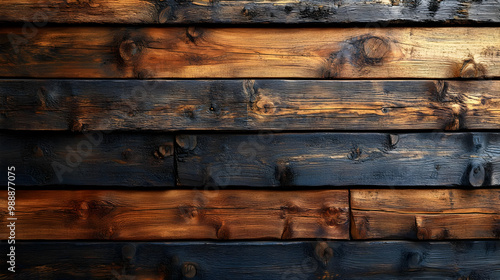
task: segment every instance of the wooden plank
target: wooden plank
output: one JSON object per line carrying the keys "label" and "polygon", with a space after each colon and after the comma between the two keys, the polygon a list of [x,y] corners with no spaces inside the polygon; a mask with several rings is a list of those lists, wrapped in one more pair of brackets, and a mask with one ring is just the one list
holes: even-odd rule
{"label": "wooden plank", "polygon": [[[84,239],[139,240],[193,239],[287,239],[312,238],[349,239],[349,207],[348,190],[299,191],[287,192],[236,190],[201,191],[193,190],[143,191],[121,190],[73,190],[29,191],[17,190],[16,195],[16,224],[19,229],[16,233],[16,239],[49,239],[53,240]],[[7,204],[7,195],[1,195],[2,203]],[[1,221],[0,226],[6,227],[8,221]]]}
{"label": "wooden plank", "polygon": [[491,189],[473,190],[464,190],[454,189],[452,190],[351,190],[352,221],[352,236],[356,239],[417,239],[426,240],[431,239],[435,240],[446,239],[480,239],[487,238],[500,239],[500,191]]}
{"label": "wooden plank", "polygon": [[499,164],[500,140],[498,133],[417,133],[399,134],[377,133],[309,133],[305,134],[264,132],[257,134],[188,134],[176,136],[176,152],[178,183],[183,186],[257,186],[261,187],[276,186],[357,186],[361,185],[374,186],[439,186],[443,187],[458,186],[498,186],[500,182]]}
{"label": "wooden plank", "polygon": [[319,130],[338,130],[457,129],[500,129],[500,82],[495,80],[467,81],[440,81],[423,80],[385,81],[279,80],[52,80],[5,80],[0,80],[0,129],[25,130],[71,130],[73,120],[78,120],[90,130],[130,130],[141,129],[167,131],[184,130]]}
{"label": "wooden plank", "polygon": [[[85,132],[85,126],[74,120],[72,129],[83,131],[83,133],[11,132],[0,132],[0,150],[2,166],[14,166],[16,170],[16,185],[23,186],[62,185],[118,186],[171,186],[175,185],[174,172],[173,139],[171,135],[144,133],[139,134],[96,132]],[[1,172],[0,177],[1,181],[7,182],[7,172]]]}
{"label": "wooden plank", "polygon": [[397,1],[377,1],[373,0],[365,1],[346,0],[341,2],[335,1],[304,0],[298,1],[276,1],[266,0],[262,1],[198,0],[187,2],[131,0],[126,1],[106,0],[81,1],[45,0],[35,1],[23,0],[3,0],[3,8],[0,12],[0,21],[20,22],[18,21],[37,22],[41,25],[47,22],[66,23],[118,23],[125,24],[222,23],[342,23],[361,22],[365,23],[385,21],[410,22],[426,22],[453,23],[476,22],[500,22],[498,14],[498,3],[492,0],[476,1],[454,0],[445,2],[429,0],[411,2]]}
{"label": "wooden plank", "polygon": [[[219,243],[207,242],[141,243],[109,242],[20,242],[16,249],[16,257],[17,269],[15,274],[6,270],[7,263],[1,263],[0,279],[14,275],[19,279],[139,279],[205,279],[209,280],[228,279],[262,280],[291,279],[378,279],[442,279],[446,280],[467,279],[500,279],[500,241],[419,242],[390,241],[378,242],[358,242],[336,241],[334,242],[229,242]],[[9,245],[2,243],[0,249],[8,253]],[[325,248],[326,253],[321,257],[317,248]]]}
{"label": "wooden plank", "polygon": [[365,29],[337,28],[178,28],[63,27],[48,27],[36,30],[35,36],[23,35],[23,28],[0,28],[0,64],[4,65],[0,70],[0,77],[76,78],[285,78],[453,78],[500,77],[500,28],[369,28]]}

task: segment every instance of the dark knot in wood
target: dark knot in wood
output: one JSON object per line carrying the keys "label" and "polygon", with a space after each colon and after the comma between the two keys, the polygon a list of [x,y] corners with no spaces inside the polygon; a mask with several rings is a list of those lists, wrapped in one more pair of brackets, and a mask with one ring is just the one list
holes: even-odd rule
{"label": "dark knot in wood", "polygon": [[133,244],[127,244],[122,247],[122,253],[123,259],[130,262],[134,257],[136,253],[136,246]]}
{"label": "dark knot in wood", "polygon": [[129,39],[130,40],[126,40],[122,41],[119,47],[119,52],[120,56],[124,61],[128,61],[138,54],[141,50],[140,44],[134,41]]}
{"label": "dark knot in wood", "polygon": [[363,53],[366,58],[372,60],[380,60],[384,57],[386,56],[390,49],[390,47],[388,43],[384,40],[378,37],[372,37],[365,39],[363,43]]}
{"label": "dark knot in wood", "polygon": [[469,173],[469,183],[474,187],[478,187],[482,186],[485,180],[485,170],[482,164],[477,163],[473,163],[475,164],[472,164],[471,169]]}
{"label": "dark knot in wood", "polygon": [[327,242],[321,241],[323,242],[318,242],[315,248],[315,253],[316,257],[326,265],[328,262],[333,256],[333,249],[328,246]]}
{"label": "dark knot in wood", "polygon": [[193,150],[196,148],[197,144],[197,137],[193,135],[180,135],[176,137],[176,142],[179,147],[185,150]]}
{"label": "dark knot in wood", "polygon": [[187,278],[192,278],[196,276],[197,272],[196,265],[192,263],[183,263],[182,268],[182,275]]}

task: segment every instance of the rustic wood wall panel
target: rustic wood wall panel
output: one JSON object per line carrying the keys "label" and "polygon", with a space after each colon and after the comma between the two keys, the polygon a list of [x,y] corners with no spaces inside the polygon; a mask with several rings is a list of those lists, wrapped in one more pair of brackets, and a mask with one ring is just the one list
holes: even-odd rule
{"label": "rustic wood wall panel", "polygon": [[315,28],[174,28],[49,27],[37,30],[36,36],[24,36],[22,28],[0,28],[0,63],[4,65],[0,70],[0,76],[6,77],[89,78],[139,78],[143,77],[166,78],[380,78],[455,78],[500,77],[500,30],[496,28],[385,28],[381,29]]}
{"label": "rustic wood wall panel", "polygon": [[[171,135],[147,133],[139,134],[124,133],[90,132],[73,133],[19,132],[5,132],[0,132],[0,153],[2,157],[2,165],[16,166],[16,184],[23,186],[60,185],[118,186],[171,186],[175,185],[174,172],[173,139]],[[85,129],[84,124],[74,119],[72,129],[79,130]],[[3,182],[7,182],[7,172],[1,172],[0,178]]]}
{"label": "rustic wood wall panel", "polygon": [[285,133],[281,134],[267,133],[243,135],[239,134],[205,134],[176,136],[176,156],[179,185],[186,186],[220,185],[275,186],[348,186],[364,185],[407,186],[431,186],[448,187],[454,185],[479,187],[484,186],[497,186],[500,181],[498,170],[499,135],[495,133],[436,133],[393,134],[385,133]]}
{"label": "rustic wood wall panel", "polygon": [[0,194],[0,227],[10,232],[2,236],[18,243],[0,244],[3,254],[16,252],[16,273],[9,272],[14,264],[1,261],[0,279],[261,279],[369,279],[432,279],[487,280],[500,279],[500,113],[500,5],[497,0],[332,0],[258,0],[3,0],[0,16],[0,118],[0,166],[15,166],[15,172],[0,172],[0,180],[16,188]]}
{"label": "rustic wood wall panel", "polygon": [[[18,191],[16,195],[18,207],[16,216],[18,228],[17,239],[66,239],[160,240],[173,239],[285,239],[312,238],[349,239],[349,211],[348,190],[299,191],[287,192],[233,190],[208,191],[188,190],[152,191],[112,190],[86,190]],[[7,195],[0,195],[3,204],[7,205]],[[0,224],[4,229],[9,222],[3,219]]]}
{"label": "rustic wood wall panel", "polygon": [[213,81],[185,80],[20,80],[0,80],[0,129],[23,130],[71,130],[73,120],[78,120],[89,130],[209,130],[357,130],[444,129],[448,130],[467,129],[500,129],[500,82],[495,80],[465,81],[431,81],[427,80],[383,81],[271,80],[217,80]]}
{"label": "rustic wood wall panel", "polygon": [[18,22],[22,21],[35,22],[44,26],[46,22],[69,23],[110,23],[143,24],[202,23],[227,23],[231,24],[246,23],[289,23],[293,24],[302,23],[370,23],[375,26],[381,21],[414,22],[456,23],[479,22],[500,22],[498,14],[498,3],[492,0],[478,1],[472,1],[456,0],[443,2],[430,0],[416,1],[358,1],[352,0],[327,2],[312,0],[290,1],[229,1],[225,0],[213,1],[198,0],[188,2],[174,1],[140,0],[118,1],[109,0],[83,1],[67,1],[59,0],[55,1],[3,0],[3,8],[0,12],[0,21]]}
{"label": "rustic wood wall panel", "polygon": [[[328,242],[231,242],[221,243],[179,242],[175,243],[73,242],[19,242],[18,256],[23,260],[23,266],[13,279],[141,279],[207,279],[211,280],[230,279],[278,280],[293,279],[431,279],[500,279],[500,241],[414,242],[399,241],[353,242],[344,241]],[[3,252],[7,250],[7,244],[3,243],[0,247]],[[0,277],[8,277],[2,268]]]}
{"label": "rustic wood wall panel", "polygon": [[474,239],[486,238],[500,239],[500,190],[460,190],[454,189],[452,190],[351,190],[352,232],[352,238],[357,239]]}

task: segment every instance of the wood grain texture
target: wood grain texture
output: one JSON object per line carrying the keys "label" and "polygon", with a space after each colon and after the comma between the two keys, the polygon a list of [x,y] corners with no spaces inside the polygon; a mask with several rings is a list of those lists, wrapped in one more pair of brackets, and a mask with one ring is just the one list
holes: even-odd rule
{"label": "wood grain texture", "polygon": [[176,136],[176,155],[179,186],[226,186],[233,185],[266,187],[271,186],[356,186],[360,185],[395,186],[438,186],[442,187],[459,186],[498,186],[500,182],[499,163],[499,133],[418,133],[400,134],[378,133],[277,133],[263,132],[265,133],[243,135],[239,134],[188,134]]}
{"label": "wood grain texture", "polygon": [[201,0],[190,1],[134,0],[121,1],[111,0],[56,1],[2,0],[3,8],[0,12],[0,21],[18,22],[23,21],[31,22],[84,23],[156,24],[189,23],[348,23],[355,22],[370,23],[384,21],[409,22],[444,22],[449,23],[478,22],[500,22],[498,11],[499,7],[497,2],[491,0],[477,1],[467,1],[463,0],[443,1],[426,0],[418,1],[359,1],[351,0],[326,2],[317,0],[285,1],[242,1],[219,0],[215,1]]}
{"label": "wood grain texture", "polygon": [[0,70],[0,77],[65,78],[293,78],[455,78],[500,77],[500,28],[365,28],[361,29],[343,28],[179,28],[55,27],[36,29],[36,35],[23,34],[23,28],[0,28],[0,62],[3,66]]}
{"label": "wood grain texture", "polygon": [[479,239],[483,238],[500,239],[500,190],[462,190],[454,189],[452,190],[351,190],[352,231],[352,237],[356,239],[418,239],[422,240],[461,239]]}
{"label": "wood grain texture", "polygon": [[392,81],[273,80],[218,80],[212,81],[192,80],[0,80],[0,129],[23,130],[71,130],[73,120],[77,119],[90,130],[134,130],[141,129],[166,131],[189,130],[319,130],[374,130],[425,129],[461,130],[468,129],[500,129],[500,82],[495,80],[467,81],[418,80]]}
{"label": "wood grain texture", "polygon": [[[49,239],[53,240],[84,239],[139,240],[192,239],[287,239],[312,238],[349,239],[349,205],[348,190],[301,191],[287,192],[234,190],[205,191],[191,190],[149,191],[115,190],[81,190],[24,191],[16,191],[16,224],[19,229],[16,234],[16,239]],[[2,203],[8,204],[6,195],[1,196]],[[2,219],[1,226],[6,227],[7,219]]]}
{"label": "wood grain texture", "polygon": [[[222,243],[204,242],[176,242],[172,243],[128,242],[19,242],[16,251],[19,260],[18,269],[15,274],[7,275],[6,263],[0,264],[0,278],[29,280],[42,279],[133,279],[139,280],[154,279],[205,279],[209,280],[230,279],[261,280],[312,279],[344,279],[355,280],[368,279],[372,280],[389,279],[442,279],[447,280],[500,279],[500,241],[417,242],[394,241],[364,242],[335,241],[331,242],[229,242]],[[195,276],[191,278],[183,277],[183,266],[194,265]],[[324,246],[331,254],[329,258],[319,257],[316,248]],[[8,245],[2,242],[0,249],[4,252],[8,252]]]}
{"label": "wood grain texture", "polygon": [[[73,185],[108,186],[171,186],[175,185],[174,172],[173,140],[171,135],[146,133],[140,134],[95,132],[85,132],[85,126],[75,119],[72,128],[84,132],[67,133],[25,132],[0,132],[0,150],[1,158],[0,162],[2,166],[16,166],[16,184],[20,186]],[[3,171],[0,175],[0,180],[7,182],[7,173]]]}

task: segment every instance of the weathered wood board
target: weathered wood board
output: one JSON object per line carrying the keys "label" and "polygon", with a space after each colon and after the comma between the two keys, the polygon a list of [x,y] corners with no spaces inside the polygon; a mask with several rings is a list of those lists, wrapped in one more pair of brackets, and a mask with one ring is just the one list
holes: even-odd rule
{"label": "weathered wood board", "polygon": [[[17,190],[16,195],[17,239],[49,239],[53,240],[94,239],[129,240],[206,239],[295,239],[312,238],[349,239],[349,205],[348,190],[331,190],[280,192],[272,191],[226,190],[208,191],[192,190],[144,191],[122,190],[67,190],[29,191]],[[1,202],[7,205],[7,195],[0,194]],[[8,223],[2,214],[1,226],[5,228]]]}
{"label": "weathered wood board", "polygon": [[500,239],[500,190],[460,190],[456,189],[450,190],[416,190],[351,190],[352,231],[352,237],[356,239],[419,239],[424,240],[433,239],[437,240],[446,239],[478,239],[483,238]]}
{"label": "weathered wood board", "polygon": [[[129,133],[110,133],[97,131],[85,132],[85,125],[75,119],[72,123],[72,129],[84,131],[80,133],[60,132],[0,132],[0,165],[5,166],[14,166],[16,170],[16,184],[20,186],[75,185],[104,186],[171,186],[175,185],[174,172],[173,139],[171,135],[150,133],[133,134]],[[7,182],[7,172],[0,172],[0,181]]]}
{"label": "weathered wood board", "polygon": [[165,131],[188,130],[362,130],[438,129],[450,130],[479,129],[500,129],[500,81],[492,80],[470,81],[415,80],[395,81],[275,80],[69,80],[47,80],[0,80],[0,129],[23,130],[70,130],[74,120],[78,120],[90,130],[156,130]]}
{"label": "weathered wood board", "polygon": [[432,186],[439,187],[462,186],[498,186],[500,182],[499,164],[500,146],[500,133],[416,133],[400,134],[378,133],[279,133],[265,132],[257,134],[185,134],[176,136],[176,155],[178,178],[178,184],[182,186],[256,186],[260,187],[277,186],[338,186],[355,187],[360,185],[371,186],[408,186],[413,187]]}
{"label": "weathered wood board", "polygon": [[117,1],[113,0],[55,1],[42,0],[38,1],[22,0],[3,0],[0,12],[0,21],[21,22],[19,21],[34,22],[42,26],[47,22],[66,23],[110,23],[133,24],[226,23],[231,24],[254,23],[348,23],[357,22],[368,23],[374,26],[380,21],[411,22],[465,23],[472,22],[500,22],[498,2],[492,0],[476,1],[457,0],[445,1],[424,0],[420,1],[407,1],[391,0],[377,1],[373,0],[365,1],[348,0],[340,1],[303,0],[297,1],[271,1],[219,0],[215,1],[203,0],[185,1],[139,0]]}
{"label": "weathered wood board", "polygon": [[[42,279],[132,279],[142,280],[151,279],[204,279],[209,280],[232,279],[264,280],[307,279],[349,279],[355,280],[368,279],[372,280],[389,279],[442,279],[446,280],[469,279],[500,279],[500,241],[417,242],[397,241],[360,242],[337,241],[324,243],[319,242],[230,242],[222,243],[202,242],[152,243],[98,242],[20,242],[15,251],[19,260],[16,274],[8,275],[5,268],[6,263],[1,264],[0,278],[29,280]],[[0,246],[1,252],[7,252],[9,246],[3,242]]]}
{"label": "weathered wood board", "polygon": [[153,27],[137,28],[102,27],[51,27],[35,29],[34,33],[23,34],[23,28],[0,28],[0,77],[65,78],[311,78],[417,78],[421,79],[456,78],[500,77],[500,29],[460,27],[448,28],[282,28],[199,28],[187,27],[157,28]]}

